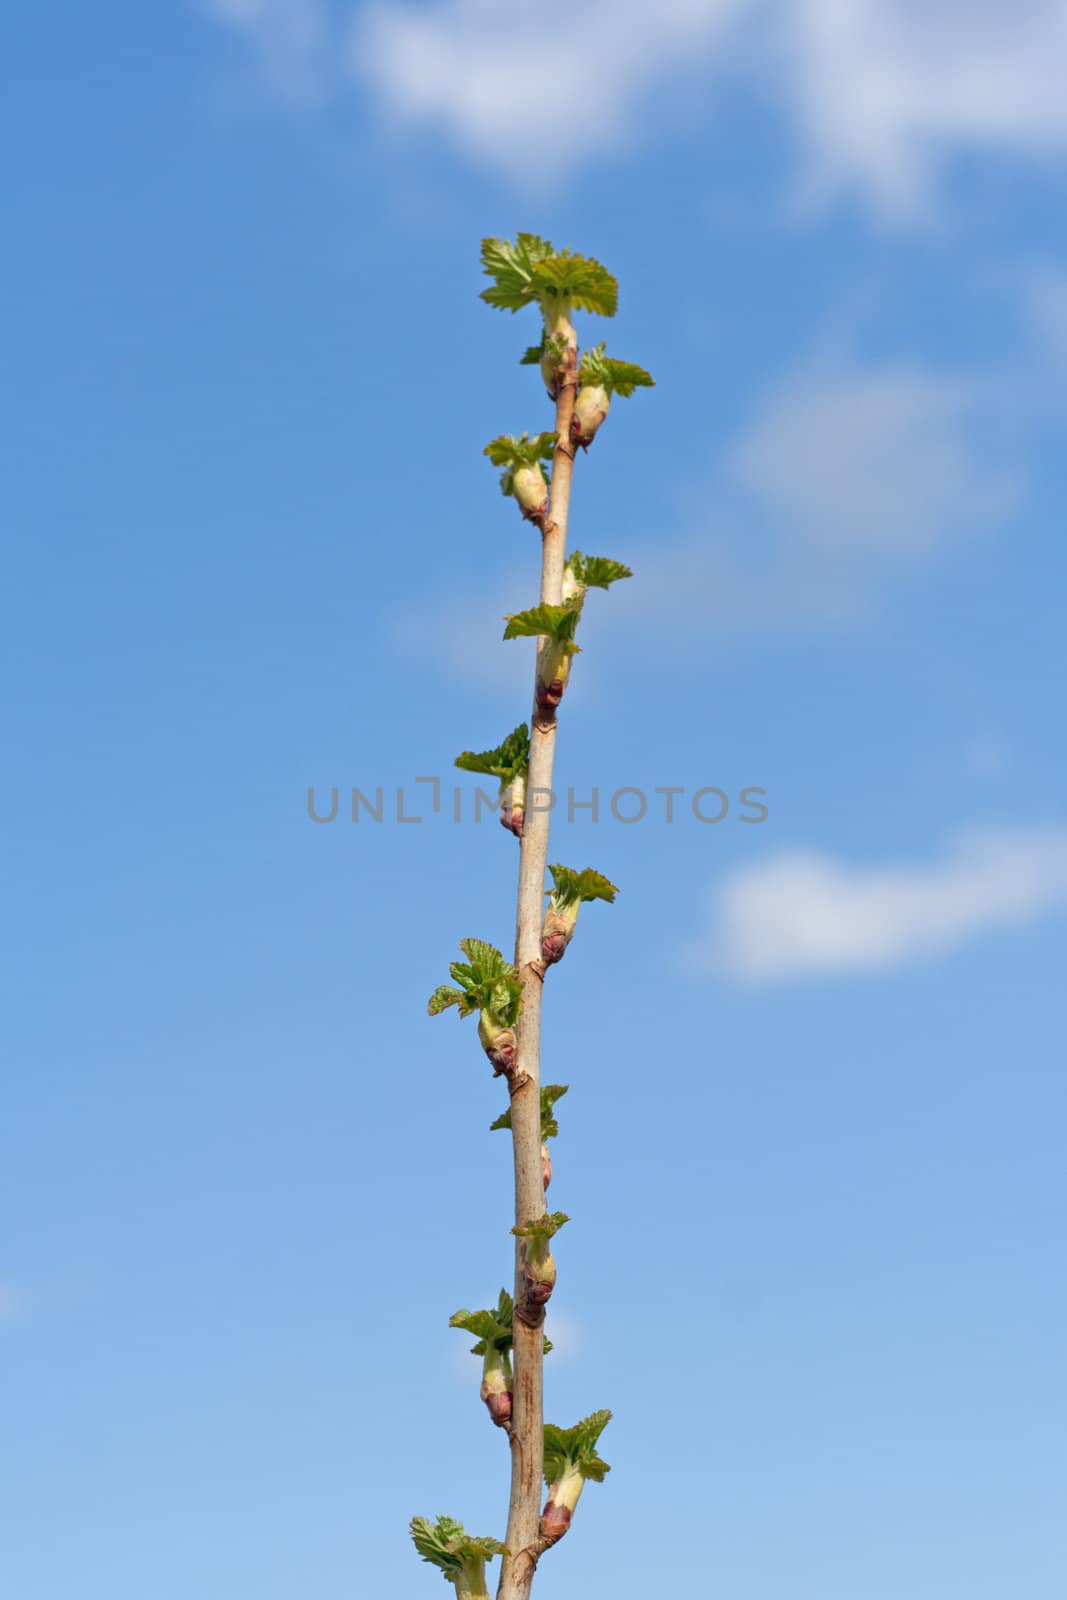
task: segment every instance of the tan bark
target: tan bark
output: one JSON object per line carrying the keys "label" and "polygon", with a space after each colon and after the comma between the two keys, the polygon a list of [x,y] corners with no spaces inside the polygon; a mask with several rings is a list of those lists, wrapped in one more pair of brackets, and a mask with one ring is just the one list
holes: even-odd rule
{"label": "tan bark", "polygon": [[[526,811],[520,849],[515,964],[523,984],[523,1008],[517,1029],[516,1088],[511,1104],[517,1227],[536,1221],[545,1211],[540,1108],[540,1026],[544,970],[540,956],[550,819],[548,804],[552,787],[556,733],[556,714],[548,715],[537,705],[536,673]],[[514,1347],[514,1391],[510,1440],[512,1456],[511,1490],[506,1545],[511,1554],[504,1558],[497,1600],[527,1600],[542,1547],[539,1532],[542,1491],[543,1441],[543,1307],[524,1306],[525,1240],[516,1240]],[[540,603],[560,605],[565,558],[573,458],[570,436],[576,381],[571,375],[562,384],[556,404],[557,447],[554,455],[549,508],[543,539]]]}

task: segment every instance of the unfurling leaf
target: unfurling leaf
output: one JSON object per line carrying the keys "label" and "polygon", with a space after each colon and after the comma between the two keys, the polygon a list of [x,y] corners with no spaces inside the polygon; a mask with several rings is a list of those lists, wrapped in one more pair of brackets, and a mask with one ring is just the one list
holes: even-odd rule
{"label": "unfurling leaf", "polygon": [[602,557],[587,557],[578,549],[567,556],[565,576],[569,570],[575,591],[593,587],[607,590],[612,583],[632,577],[632,571],[621,562]]}
{"label": "unfurling leaf", "polygon": [[484,452],[494,464],[504,468],[500,480],[501,492],[507,497],[514,497],[527,520],[543,523],[548,504],[549,486],[541,463],[552,458],[557,436],[553,433],[542,433],[530,438],[525,434],[518,436],[499,436],[486,446]]}
{"label": "unfurling leaf", "polygon": [[558,436],[553,432],[542,432],[531,437],[524,433],[520,435],[501,435],[489,442],[483,452],[495,466],[501,467],[527,465],[536,465],[540,462],[551,460]]}
{"label": "unfurling leaf", "polygon": [[[429,1014],[436,1015],[456,1005],[462,1018],[477,1010],[480,1014],[479,1032],[486,1034],[491,1041],[506,1043],[505,1035],[509,1035],[512,1050],[515,1038],[509,1034],[520,1014],[522,987],[514,968],[493,945],[478,940],[466,939],[459,942],[467,961],[451,963],[450,969],[453,985],[440,985],[429,998]],[[488,1053],[490,1044],[483,1038]]]}
{"label": "unfurling leaf", "polygon": [[636,387],[653,387],[654,381],[649,373],[637,365],[617,360],[606,356],[604,342],[583,352],[579,368],[579,376],[581,384],[602,388],[610,395],[617,394],[625,398],[631,397]]}
{"label": "unfurling leaf", "polygon": [[521,1226],[513,1227],[511,1231],[515,1236],[527,1239],[530,1243],[531,1255],[540,1256],[546,1252],[549,1243],[554,1236],[570,1219],[565,1213],[558,1212],[553,1214],[546,1214],[535,1221]]}
{"label": "unfurling leaf", "polygon": [[574,644],[574,636],[580,615],[580,606],[573,603],[558,605],[542,604],[520,613],[507,615],[504,640],[526,637],[547,637],[563,647],[571,654],[578,653],[579,647]]}
{"label": "unfurling leaf", "polygon": [[434,1016],[455,1005],[459,1008],[461,1016],[469,1015],[471,1010],[475,1009],[473,1003],[468,1004],[468,996],[464,990],[447,985],[440,985],[431,996],[428,1005],[429,1015]]}
{"label": "unfurling leaf", "polygon": [[[475,1335],[478,1341],[471,1349],[472,1354],[483,1357],[492,1349],[501,1354],[509,1354],[513,1345],[513,1326],[514,1304],[512,1296],[502,1288],[496,1309],[473,1312],[462,1310],[452,1316],[449,1325]],[[553,1347],[547,1337],[544,1342],[544,1354],[548,1354]]]}
{"label": "unfurling leaf", "polygon": [[601,1482],[611,1467],[599,1457],[596,1446],[601,1433],[611,1418],[611,1411],[599,1411],[567,1431],[546,1423],[544,1430],[544,1475],[549,1488],[549,1496],[540,1521],[541,1536],[550,1544],[555,1544],[568,1530],[586,1481]]}
{"label": "unfurling leaf", "polygon": [[[568,1093],[569,1085],[544,1085],[540,1091],[541,1131],[542,1142],[559,1134],[559,1127],[554,1111],[555,1103]],[[490,1131],[510,1130],[512,1126],[510,1107],[491,1124]]]}
{"label": "unfurling leaf", "polygon": [[550,1487],[562,1479],[570,1472],[577,1471],[587,1480],[602,1482],[611,1467],[600,1458],[597,1448],[600,1437],[612,1417],[611,1410],[602,1410],[594,1413],[569,1429],[565,1430],[547,1423],[544,1429],[544,1475]]}
{"label": "unfurling leaf", "polygon": [[619,890],[601,874],[590,867],[579,872],[558,863],[549,867],[555,888],[548,892],[549,904],[542,931],[542,959],[546,966],[558,963],[563,957],[574,933],[580,906],[587,901],[600,900],[612,903]]}
{"label": "unfurling leaf", "polygon": [[529,763],[530,739],[528,724],[524,723],[510,733],[504,741],[494,749],[479,753],[467,751],[457,757],[454,764],[459,769],[474,773],[494,776],[504,784],[511,783],[517,775],[526,775]]}
{"label": "unfurling leaf", "polygon": [[436,1566],[452,1581],[465,1576],[473,1578],[480,1574],[484,1579],[484,1564],[495,1556],[508,1554],[507,1549],[500,1541],[490,1538],[477,1538],[467,1534],[462,1524],[451,1518],[442,1516],[433,1523],[424,1518],[416,1517],[411,1520],[410,1531],[416,1550],[425,1561]]}
{"label": "unfurling leaf", "polygon": [[556,909],[563,910],[571,906],[595,900],[602,900],[612,904],[619,890],[605,876],[594,869],[588,868],[578,871],[559,864],[548,867],[555,887],[548,892]]}
{"label": "unfurling leaf", "polygon": [[615,315],[618,298],[618,281],[599,261],[575,254],[569,250],[556,251],[550,242],[534,234],[520,233],[516,240],[484,239],[482,245],[482,263],[485,274],[493,280],[492,285],[481,292],[481,298],[495,308],[514,312],[538,302],[547,313],[555,301],[565,300],[576,309],[610,317]]}

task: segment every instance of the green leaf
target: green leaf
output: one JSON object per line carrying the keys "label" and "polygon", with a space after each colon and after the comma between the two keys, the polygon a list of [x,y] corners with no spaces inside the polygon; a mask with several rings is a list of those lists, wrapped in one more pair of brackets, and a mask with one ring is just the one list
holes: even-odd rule
{"label": "green leaf", "polygon": [[574,636],[581,611],[581,604],[569,601],[561,605],[542,604],[520,613],[507,616],[503,638],[507,640],[526,637],[549,637],[559,644],[571,646],[569,653],[577,653],[578,648],[574,643]]}
{"label": "green leaf", "polygon": [[508,240],[487,238],[482,241],[481,260],[485,274],[494,280],[493,286],[482,291],[480,297],[488,304],[502,310],[518,311],[539,298],[533,275],[539,263],[552,253],[552,245],[535,234],[519,233],[515,245]]}
{"label": "green leaf", "polygon": [[530,738],[528,725],[524,723],[517,728],[495,749],[479,753],[467,751],[457,757],[454,764],[457,768],[470,772],[494,776],[506,784],[512,782],[515,777],[527,773],[529,762]]}
{"label": "green leaf", "polygon": [[435,1015],[453,1005],[457,1006],[462,1018],[476,1010],[488,1012],[496,1022],[506,1027],[512,1027],[520,1014],[522,987],[514,968],[495,947],[480,940],[466,939],[459,942],[461,950],[467,958],[466,962],[453,962],[450,967],[450,975],[456,987],[442,985],[432,994],[429,1005],[430,1014]]}
{"label": "green leaf", "polygon": [[549,866],[554,885],[551,897],[557,909],[595,900],[602,900],[612,904],[619,890],[606,877],[594,869],[588,868],[578,871],[559,864]]}
{"label": "green leaf", "polygon": [[525,432],[520,435],[501,435],[490,441],[483,452],[496,467],[536,465],[540,462],[551,460],[558,437],[555,432],[541,432],[531,437]]}
{"label": "green leaf", "polygon": [[615,315],[618,302],[618,281],[598,260],[581,256],[566,250],[544,257],[533,269],[533,280],[542,305],[549,307],[561,297],[567,297],[576,309],[610,317]]}
{"label": "green leaf", "polygon": [[[502,435],[491,441],[482,452],[496,465],[504,468],[500,480],[501,493],[505,496],[511,496],[515,490],[515,475],[521,467],[540,467],[541,462],[550,460],[554,452],[557,434],[549,432],[544,432],[531,437],[524,433],[520,436]],[[548,486],[548,476],[542,471],[541,475],[545,478],[546,490]]]}
{"label": "green leaf", "polygon": [[611,1410],[602,1410],[592,1414],[567,1431],[547,1423],[544,1428],[544,1477],[550,1487],[571,1471],[578,1470],[586,1480],[601,1482],[612,1468],[598,1456],[597,1445],[602,1433],[612,1417]]}
{"label": "green leaf", "polygon": [[431,1016],[437,1015],[454,1005],[459,1006],[461,1016],[468,1014],[473,1007],[466,1005],[467,996],[464,990],[447,985],[440,985],[431,996],[428,1005],[428,1011]]}
{"label": "green leaf", "polygon": [[[568,1092],[569,1085],[548,1085],[540,1088],[541,1133],[543,1143],[549,1138],[557,1136],[559,1131],[558,1122],[554,1114],[554,1104]],[[490,1131],[510,1130],[512,1126],[510,1107],[490,1125]]]}
{"label": "green leaf", "polygon": [[543,1252],[552,1238],[570,1219],[565,1213],[558,1212],[551,1214],[547,1213],[537,1220],[526,1225],[513,1227],[511,1231],[515,1236],[530,1240],[538,1254]]}
{"label": "green leaf", "polygon": [[563,365],[567,352],[567,344],[565,339],[557,335],[550,339],[544,333],[539,344],[528,347],[520,360],[520,365],[540,365],[545,357],[551,355],[556,365]]}
{"label": "green leaf", "polygon": [[508,1553],[504,1545],[493,1538],[477,1538],[467,1534],[462,1524],[449,1517],[440,1516],[433,1524],[424,1518],[416,1517],[411,1520],[410,1531],[416,1550],[425,1561],[436,1566],[450,1579],[463,1575],[468,1568]]}
{"label": "green leaf", "polygon": [[550,242],[534,234],[519,233],[515,242],[499,239],[486,239],[482,241],[481,259],[485,274],[493,280],[492,285],[481,292],[481,298],[495,308],[515,312],[532,303],[551,304],[566,295],[575,308],[611,317],[617,309],[618,289],[617,280],[599,261],[575,254],[569,250],[555,251]]}
{"label": "green leaf", "polygon": [[604,342],[583,352],[579,368],[580,383],[603,387],[610,394],[618,394],[626,399],[632,395],[636,387],[654,387],[654,380],[647,371],[634,364],[616,360],[606,356]]}
{"label": "green leaf", "polygon": [[580,551],[576,550],[567,557],[567,566],[571,569],[575,582],[585,588],[595,587],[607,590],[612,583],[632,577],[632,571],[625,565],[609,558],[597,557],[587,557]]}
{"label": "green leaf", "polygon": [[[484,1358],[491,1344],[500,1354],[509,1354],[513,1345],[513,1321],[514,1305],[512,1296],[502,1288],[496,1309],[473,1312],[462,1310],[454,1314],[449,1325],[474,1334],[479,1341],[472,1348],[471,1353]],[[550,1353],[553,1347],[550,1340],[544,1339],[544,1355]]]}
{"label": "green leaf", "polygon": [[470,1353],[483,1357],[491,1346],[503,1354],[511,1349],[513,1340],[511,1315],[509,1313],[506,1324],[499,1319],[496,1312],[488,1310],[473,1312],[461,1309],[451,1317],[449,1325],[474,1335],[478,1341]]}

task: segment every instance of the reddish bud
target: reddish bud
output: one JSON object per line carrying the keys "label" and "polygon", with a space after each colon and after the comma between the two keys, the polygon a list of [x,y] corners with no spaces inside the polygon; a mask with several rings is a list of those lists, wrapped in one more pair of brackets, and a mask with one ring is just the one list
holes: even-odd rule
{"label": "reddish bud", "polygon": [[554,1543],[565,1535],[569,1528],[572,1518],[572,1511],[565,1506],[557,1506],[553,1500],[549,1499],[542,1514],[540,1522],[541,1537]]}
{"label": "reddish bud", "polygon": [[557,1271],[554,1259],[551,1255],[546,1255],[541,1262],[531,1262],[526,1265],[524,1276],[527,1303],[538,1307],[546,1305],[551,1297],[557,1282]]}
{"label": "reddish bud", "polygon": [[537,702],[540,708],[554,711],[559,705],[563,697],[565,686],[564,680],[558,677],[547,683],[538,680],[536,696]]}
{"label": "reddish bud", "polygon": [[483,1384],[482,1398],[488,1410],[492,1422],[499,1427],[507,1427],[510,1423],[512,1412],[512,1393],[508,1390],[497,1392],[486,1392],[486,1385]]}

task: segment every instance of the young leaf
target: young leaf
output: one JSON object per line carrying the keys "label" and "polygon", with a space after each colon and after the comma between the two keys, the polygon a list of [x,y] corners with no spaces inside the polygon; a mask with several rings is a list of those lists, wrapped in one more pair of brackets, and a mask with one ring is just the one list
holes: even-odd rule
{"label": "young leaf", "polygon": [[553,1214],[546,1214],[539,1219],[526,1225],[513,1227],[511,1231],[515,1236],[528,1239],[535,1254],[543,1253],[554,1236],[570,1219],[565,1213],[558,1212]]}
{"label": "young leaf", "polygon": [[494,464],[504,468],[500,478],[501,493],[506,497],[514,495],[529,518],[542,515],[547,502],[548,482],[540,462],[550,460],[553,454],[557,436],[553,433],[541,433],[530,439],[525,433],[520,436],[500,435],[486,446],[484,452]]}
{"label": "young leaf", "polygon": [[549,892],[554,905],[558,909],[595,900],[602,900],[612,904],[619,890],[605,876],[590,868],[578,871],[559,864],[549,866],[555,888]]}
{"label": "young leaf", "polygon": [[429,1015],[434,1016],[455,1005],[459,1007],[461,1017],[467,1015],[474,1009],[473,1004],[468,1004],[468,997],[464,990],[447,985],[440,985],[431,996],[428,1005]]}
{"label": "young leaf", "polygon": [[460,941],[460,948],[468,961],[451,963],[450,972],[454,986],[442,985],[432,995],[429,1004],[430,1015],[436,1015],[453,1005],[457,1005],[461,1018],[476,1010],[489,1015],[495,1023],[508,1028],[513,1027],[521,1009],[521,983],[512,965],[507,962],[497,948],[480,940],[466,939]]}
{"label": "young leaf", "polygon": [[528,347],[520,359],[519,365],[540,365],[548,357],[559,366],[564,360],[567,353],[566,341],[558,336],[549,337],[543,334],[539,344]]}
{"label": "young leaf", "polygon": [[460,1310],[451,1317],[449,1326],[460,1329],[474,1335],[478,1341],[472,1348],[471,1353],[483,1357],[491,1346],[502,1353],[511,1349],[513,1338],[510,1319],[506,1328],[497,1318],[497,1314],[489,1310],[474,1311]]}
{"label": "young leaf", "polygon": [[542,461],[551,460],[558,436],[553,432],[541,432],[531,438],[525,432],[521,435],[500,435],[491,441],[482,451],[496,467],[535,465]]}
{"label": "young leaf", "polygon": [[581,611],[580,604],[569,602],[562,605],[542,604],[521,613],[508,615],[505,619],[507,624],[503,636],[505,640],[526,637],[547,637],[566,648],[568,653],[578,653],[579,648],[574,643],[574,636]]}
{"label": "young leaf", "polygon": [[566,297],[576,309],[608,317],[615,316],[618,300],[618,281],[598,260],[581,256],[566,250],[544,257],[534,269],[534,280],[542,305],[550,304],[554,298]]}
{"label": "young leaf", "polygon": [[[569,1085],[547,1085],[540,1088],[541,1129],[542,1142],[558,1135],[559,1127],[554,1112],[555,1103],[569,1091]],[[512,1126],[510,1107],[490,1125],[490,1131],[510,1130]]]}
{"label": "young leaf", "polygon": [[479,753],[467,751],[456,758],[454,765],[461,770],[497,777],[504,784],[512,782],[516,776],[526,773],[529,763],[530,738],[528,725],[524,723],[517,728],[495,749]]}
{"label": "young leaf", "polygon": [[593,587],[607,590],[612,583],[632,577],[632,571],[625,565],[609,558],[585,556],[581,551],[576,550],[567,557],[567,566],[570,570],[577,586],[582,589]]}
{"label": "young leaf", "polygon": [[539,298],[533,275],[539,263],[552,253],[552,245],[535,234],[519,233],[515,245],[509,240],[487,238],[482,241],[481,256],[484,273],[494,280],[493,286],[482,291],[480,297],[494,308],[516,312]]}
{"label": "young leaf", "polygon": [[565,296],[575,308],[610,317],[616,314],[618,294],[617,280],[599,261],[574,254],[569,250],[555,251],[550,242],[534,234],[520,233],[516,242],[498,239],[483,239],[481,259],[485,274],[493,280],[492,286],[481,292],[481,299],[495,308],[515,312],[532,303],[546,304]]}
{"label": "young leaf", "polygon": [[[513,1343],[513,1325],[514,1303],[510,1294],[502,1288],[496,1309],[474,1312],[460,1310],[451,1317],[449,1325],[474,1334],[478,1341],[471,1349],[472,1354],[484,1357],[488,1352],[490,1345],[501,1354],[510,1353]],[[544,1354],[548,1354],[553,1347],[547,1337],[544,1342]]]}
{"label": "young leaf", "polygon": [[546,1481],[550,1487],[572,1472],[579,1472],[584,1479],[601,1483],[611,1467],[599,1457],[597,1445],[602,1433],[612,1417],[611,1410],[602,1410],[592,1414],[571,1428],[565,1430],[546,1423],[544,1430],[544,1473]]}
{"label": "young leaf", "polygon": [[424,1561],[436,1566],[450,1579],[461,1576],[472,1566],[478,1566],[497,1555],[508,1554],[505,1545],[492,1538],[478,1538],[467,1535],[462,1524],[451,1518],[442,1516],[433,1523],[422,1517],[412,1518],[410,1529],[415,1548]]}
{"label": "young leaf", "polygon": [[625,398],[630,397],[636,387],[654,387],[654,380],[645,370],[634,364],[616,360],[606,356],[604,342],[583,352],[579,368],[579,382],[603,388],[609,395],[618,394]]}

